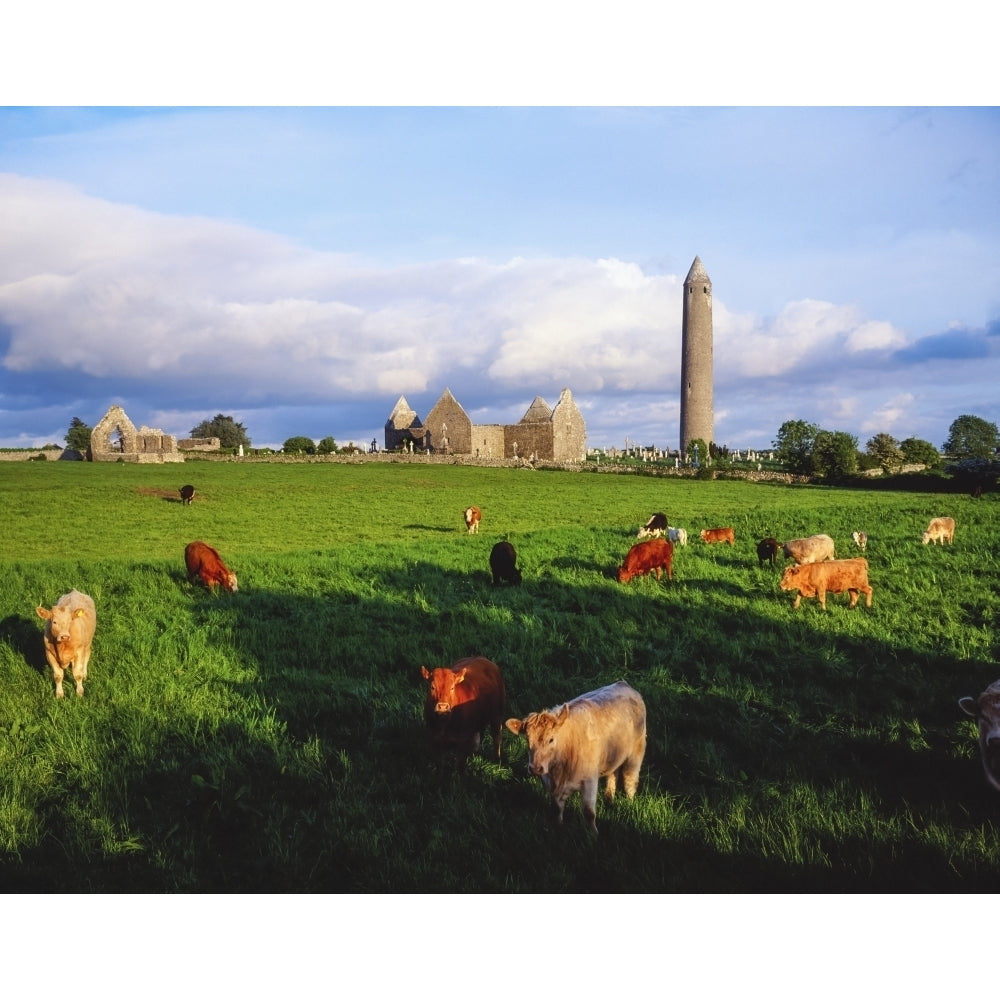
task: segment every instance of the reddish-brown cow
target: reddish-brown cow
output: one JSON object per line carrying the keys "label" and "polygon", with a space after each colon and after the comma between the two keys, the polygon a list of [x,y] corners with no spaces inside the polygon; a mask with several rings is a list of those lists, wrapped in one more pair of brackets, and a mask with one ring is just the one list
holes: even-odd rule
{"label": "reddish-brown cow", "polygon": [[189,578],[192,582],[197,577],[212,591],[216,585],[220,585],[226,590],[233,592],[238,590],[236,574],[228,569],[216,550],[202,541],[195,541],[188,544],[185,549],[185,561]]}
{"label": "reddish-brown cow", "polygon": [[661,580],[661,571],[665,569],[669,580],[672,580],[672,564],[673,544],[668,540],[661,538],[654,538],[632,546],[618,571],[617,578],[619,583],[628,583],[633,577],[641,576],[654,571],[657,579]]}
{"label": "reddish-brown cow", "polygon": [[442,753],[455,750],[459,767],[464,766],[467,757],[479,748],[482,736],[489,730],[493,738],[497,760],[501,760],[501,738],[506,698],[504,681],[499,667],[484,657],[469,657],[458,660],[452,667],[421,668],[422,676],[430,682],[425,700],[424,715],[432,747]]}
{"label": "reddish-brown cow", "polygon": [[481,519],[481,510],[475,506],[470,506],[464,510],[464,521],[467,527],[468,533],[478,533]]}
{"label": "reddish-brown cow", "polygon": [[727,542],[732,546],[735,544],[735,536],[733,527],[719,527],[721,528],[704,529],[700,532],[700,536],[703,541],[709,544]]}

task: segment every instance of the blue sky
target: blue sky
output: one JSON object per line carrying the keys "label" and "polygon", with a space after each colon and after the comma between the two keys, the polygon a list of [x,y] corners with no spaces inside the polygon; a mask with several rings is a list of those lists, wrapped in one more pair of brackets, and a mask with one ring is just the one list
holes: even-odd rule
{"label": "blue sky", "polygon": [[861,446],[878,431],[943,444],[951,420],[968,412],[1000,424],[1000,113],[996,108],[734,107],[29,107],[0,107],[0,401],[0,447],[61,443],[74,415],[93,425],[117,402],[133,421],[185,437],[196,423],[222,412],[243,423],[255,445],[278,445],[292,435],[381,443],[384,422],[401,394],[423,417],[447,386],[477,423],[517,421],[537,394],[553,405],[565,385],[581,406],[594,447],[634,441],[677,447],[682,281],[698,254],[714,286],[716,440],[734,447],[767,446],[787,418],[857,435]]}

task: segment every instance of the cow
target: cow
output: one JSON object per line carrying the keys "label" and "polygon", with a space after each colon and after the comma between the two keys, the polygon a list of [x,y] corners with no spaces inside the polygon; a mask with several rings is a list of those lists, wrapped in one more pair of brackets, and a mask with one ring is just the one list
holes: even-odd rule
{"label": "cow", "polygon": [[522,581],[522,574],[516,567],[516,553],[512,544],[507,541],[500,541],[493,546],[489,559],[493,580],[493,585],[497,586],[502,582],[519,585]]}
{"label": "cow", "polygon": [[628,798],[634,798],[646,747],[646,709],[641,695],[622,679],[615,683],[581,695],[551,710],[531,713],[524,718],[509,718],[505,724],[512,733],[525,736],[528,743],[528,771],[541,779],[554,804],[558,821],[562,822],[565,803],[573,791],[580,790],[583,814],[591,830],[597,834],[596,807],[599,779],[606,776],[605,798],[612,801],[620,780]]}
{"label": "cow", "polygon": [[791,557],[797,564],[809,564],[835,559],[835,547],[833,539],[829,535],[820,534],[807,537],[789,540],[782,546],[785,558]]}
{"label": "cow", "polygon": [[52,670],[55,686],[55,698],[64,698],[63,680],[65,668],[71,667],[77,697],[84,696],[84,682],[87,678],[92,643],[96,628],[96,610],[93,598],[74,589],[61,597],[51,609],[40,606],[36,608],[37,615],[46,620],[43,636],[43,642],[46,659]]}
{"label": "cow", "polygon": [[702,541],[708,544],[727,542],[732,546],[735,544],[735,536],[733,527],[720,527],[722,528],[704,529],[699,533]]}
{"label": "cow", "polygon": [[861,531],[856,531],[852,533],[852,539],[860,551],[865,551],[867,546],[868,537],[866,533]]}
{"label": "cow", "polygon": [[501,761],[503,719],[506,702],[505,684],[499,667],[488,659],[479,656],[460,659],[451,667],[420,668],[423,678],[429,682],[424,708],[424,717],[431,746],[440,753],[455,751],[459,768],[464,768],[468,756],[478,749],[483,735],[489,730],[493,739],[497,762]]}
{"label": "cow", "polygon": [[786,567],[780,583],[781,590],[798,590],[793,606],[794,610],[800,606],[801,598],[818,597],[821,607],[826,609],[826,594],[848,592],[850,596],[849,608],[854,608],[861,593],[865,594],[867,608],[872,606],[872,589],[868,582],[868,561],[863,557],[824,562],[800,564]]}
{"label": "cow", "polygon": [[469,534],[478,533],[481,519],[481,509],[475,506],[470,506],[464,510],[463,514],[466,527]]}
{"label": "cow", "polygon": [[950,517],[936,517],[931,520],[927,529],[922,536],[922,541],[925,545],[931,542],[943,544],[946,540],[949,544],[953,544],[955,525],[954,519]]}
{"label": "cow", "polygon": [[193,499],[195,492],[195,488],[191,485],[183,485],[179,491],[182,503],[186,505],[190,505]]}
{"label": "cow", "polygon": [[978,727],[978,739],[981,758],[986,779],[992,787],[1000,791],[1000,680],[992,682],[975,700],[971,697],[964,697],[959,700],[959,705],[965,713],[975,719]]}
{"label": "cow", "polygon": [[185,547],[185,561],[189,580],[193,582],[196,577],[201,579],[211,592],[217,584],[227,591],[234,592],[238,590],[236,574],[228,569],[216,550],[202,541],[193,541]]}
{"label": "cow", "polygon": [[769,537],[758,541],[756,548],[760,566],[767,562],[774,566],[778,554],[782,549],[782,544],[772,537]]}
{"label": "cow", "polygon": [[679,544],[682,546],[686,546],[688,542],[688,534],[686,529],[677,527],[668,527],[667,532],[667,536],[670,541],[675,544]]}
{"label": "cow", "polygon": [[673,546],[671,542],[662,538],[652,538],[632,546],[618,570],[617,577],[619,583],[628,583],[633,577],[641,576],[654,571],[657,579],[661,579],[662,569],[666,570],[668,580],[672,580],[672,562]]}
{"label": "cow", "polygon": [[668,530],[668,524],[667,517],[662,511],[651,515],[645,524],[638,531],[637,538],[654,537],[663,537]]}

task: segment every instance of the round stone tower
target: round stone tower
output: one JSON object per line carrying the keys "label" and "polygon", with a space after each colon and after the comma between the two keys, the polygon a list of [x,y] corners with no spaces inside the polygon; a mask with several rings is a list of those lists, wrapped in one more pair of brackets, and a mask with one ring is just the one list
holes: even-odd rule
{"label": "round stone tower", "polygon": [[[680,419],[680,450],[686,454],[690,441],[701,438],[707,445],[714,440],[712,283],[700,259],[696,255],[684,283]],[[702,462],[709,456],[701,456]]]}

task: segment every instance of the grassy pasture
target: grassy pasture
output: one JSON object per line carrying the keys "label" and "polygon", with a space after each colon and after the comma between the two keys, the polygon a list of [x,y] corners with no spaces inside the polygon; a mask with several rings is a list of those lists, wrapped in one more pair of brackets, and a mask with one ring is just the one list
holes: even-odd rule
{"label": "grassy pasture", "polygon": [[[994,497],[847,490],[417,464],[253,464],[190,462],[182,467],[71,463],[1,463],[0,492],[6,513],[0,563],[0,886],[20,891],[997,891],[1000,887],[1000,796],[983,779],[972,726],[955,703],[1000,676],[997,648],[999,504]],[[463,776],[429,758],[422,727],[422,665],[441,665],[470,654],[486,654],[505,671],[512,715],[545,708],[622,677],[647,701],[649,744],[637,798],[598,803],[598,839],[586,832],[575,796],[557,828],[540,785],[525,773],[525,745],[505,731],[503,764],[491,761],[489,740]],[[874,607],[849,610],[843,594],[791,610],[792,596],[777,589],[781,569],[757,566],[755,541],[829,532],[840,556],[855,555],[849,534],[866,530]],[[54,700],[35,609],[74,587],[95,597],[99,623],[85,699]],[[692,535],[689,546],[675,549],[674,582],[643,578],[620,587],[614,571],[650,513],[661,510]],[[209,593],[186,582],[182,548],[197,537],[215,546],[239,576],[239,594]],[[492,588],[487,554],[501,537],[514,543],[526,581],[520,588]],[[931,516],[956,517],[955,546],[922,546],[919,537]],[[697,530],[732,524],[737,546],[704,546]],[[480,535],[465,535],[461,511],[472,502],[484,509]],[[181,505],[176,489],[188,481],[199,491],[191,507]]]}

